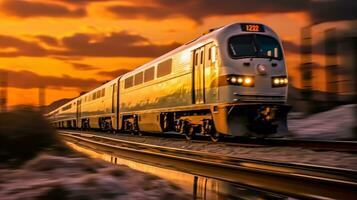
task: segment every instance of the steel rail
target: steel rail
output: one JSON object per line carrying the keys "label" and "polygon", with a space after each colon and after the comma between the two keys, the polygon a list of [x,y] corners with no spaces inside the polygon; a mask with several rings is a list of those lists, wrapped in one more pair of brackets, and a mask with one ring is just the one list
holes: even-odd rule
{"label": "steel rail", "polygon": [[206,153],[175,148],[152,145],[122,140],[105,136],[64,131],[59,131],[60,136],[69,141],[95,149],[108,152],[119,157],[125,158],[148,164],[156,165],[190,173],[236,183],[269,191],[293,197],[308,199],[354,199],[357,195],[357,171],[338,168],[328,167],[295,163],[285,163],[273,162],[266,160],[259,160],[230,157],[219,154]]}
{"label": "steel rail", "polygon": [[[347,141],[325,140],[315,140],[283,138],[273,138],[255,139],[245,138],[239,137],[241,138],[222,138],[224,139],[216,144],[223,144],[228,146],[237,147],[292,147],[304,148],[313,150],[322,151],[329,151],[344,152],[357,153],[357,141]],[[141,136],[139,137],[145,138],[157,138],[158,135],[161,138],[169,138],[174,141],[187,141],[186,139],[182,138],[182,136],[178,134],[172,134],[153,134]],[[199,136],[194,140],[189,141],[192,143],[198,143],[215,144],[210,141],[208,137],[203,136]],[[87,132],[90,133],[103,135],[108,133],[102,132]],[[138,137],[135,135],[131,135],[127,134],[126,137]],[[113,137],[120,137],[120,135],[116,135]],[[84,132],[76,131],[75,132],[82,133]]]}
{"label": "steel rail", "polygon": [[267,138],[259,142],[259,144],[268,144],[274,146],[283,146],[296,147],[300,147],[312,149],[317,150],[324,150],[335,151],[348,152],[357,153],[357,141],[348,141],[326,140],[319,140],[297,139],[275,138]]}

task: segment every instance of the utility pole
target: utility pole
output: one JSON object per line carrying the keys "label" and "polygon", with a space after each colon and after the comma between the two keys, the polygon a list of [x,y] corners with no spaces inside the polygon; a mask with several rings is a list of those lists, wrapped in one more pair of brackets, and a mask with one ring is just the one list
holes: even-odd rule
{"label": "utility pole", "polygon": [[0,112],[6,112],[7,108],[7,96],[8,78],[8,73],[5,71],[1,72],[0,73]]}

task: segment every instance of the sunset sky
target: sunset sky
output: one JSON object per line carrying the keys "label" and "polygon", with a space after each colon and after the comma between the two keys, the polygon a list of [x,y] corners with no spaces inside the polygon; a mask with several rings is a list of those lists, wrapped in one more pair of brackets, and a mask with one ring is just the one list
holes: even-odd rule
{"label": "sunset sky", "polygon": [[286,57],[289,72],[295,86],[299,87],[299,74],[297,68],[300,63],[299,49],[300,43],[300,28],[311,23],[316,23],[327,20],[343,20],[356,18],[356,1],[352,0],[290,0],[178,0],[50,0],[0,0],[0,72],[7,71],[9,75],[9,84],[8,105],[30,104],[38,105],[38,87],[46,86],[46,105],[61,98],[70,98],[78,96],[81,91],[86,91],[99,85],[103,82],[117,76],[173,49],[181,44],[201,35],[209,29],[222,26],[234,22],[256,22],[263,23],[273,28],[281,37],[285,45]]}

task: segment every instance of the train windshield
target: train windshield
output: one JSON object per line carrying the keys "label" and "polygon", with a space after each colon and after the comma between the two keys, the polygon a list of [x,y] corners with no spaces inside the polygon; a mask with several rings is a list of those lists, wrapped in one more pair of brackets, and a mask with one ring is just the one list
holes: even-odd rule
{"label": "train windshield", "polygon": [[244,58],[250,58],[256,57],[274,59],[282,60],[282,51],[279,42],[274,38],[269,36],[256,34],[246,34],[244,35],[240,35],[231,37],[228,42],[229,46],[229,53],[231,57],[235,59]]}

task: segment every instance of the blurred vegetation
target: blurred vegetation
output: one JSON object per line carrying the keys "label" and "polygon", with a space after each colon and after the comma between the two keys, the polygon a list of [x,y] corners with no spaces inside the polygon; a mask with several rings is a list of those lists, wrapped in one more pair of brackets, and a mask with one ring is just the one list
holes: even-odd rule
{"label": "blurred vegetation", "polygon": [[56,137],[54,129],[50,125],[43,115],[39,112],[32,108],[28,107],[15,110],[15,111],[0,113],[0,163],[8,162],[13,163],[17,163],[19,164],[34,157],[41,151],[48,149],[52,149],[56,147],[59,143]]}
{"label": "blurred vegetation", "polygon": [[120,169],[115,168],[109,171],[110,175],[114,176],[115,177],[121,177],[125,175],[125,171],[124,171]]}

